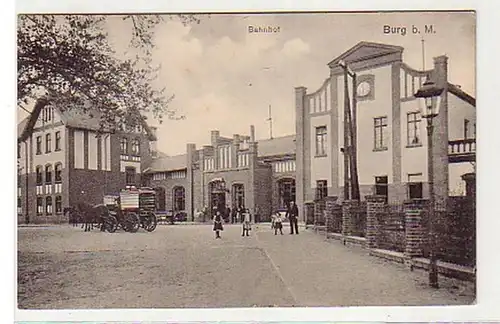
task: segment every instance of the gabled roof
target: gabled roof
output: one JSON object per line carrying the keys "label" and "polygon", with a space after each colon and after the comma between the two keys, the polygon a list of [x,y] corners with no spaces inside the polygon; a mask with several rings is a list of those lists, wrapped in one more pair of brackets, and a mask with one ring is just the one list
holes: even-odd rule
{"label": "gabled roof", "polygon": [[362,41],[350,49],[334,59],[327,65],[330,67],[335,66],[342,60],[347,63],[351,63],[356,62],[387,55],[397,53],[402,53],[403,47],[392,45],[370,42]]}
{"label": "gabled roof", "polygon": [[263,140],[258,141],[258,157],[262,157],[282,155],[286,155],[295,154],[296,150],[296,146],[295,141],[296,135],[287,135],[289,136],[284,136],[271,139]]}
{"label": "gabled roof", "polygon": [[30,116],[26,116],[19,124],[18,122],[17,128],[17,132],[18,136],[23,132],[29,120]]}
{"label": "gabled roof", "polygon": [[[85,113],[80,109],[75,108],[62,110],[55,107],[58,111],[64,124],[69,127],[91,130],[100,130],[100,117],[103,115],[97,111],[91,109]],[[42,97],[43,98],[38,99],[30,116],[18,124],[18,141],[22,141],[29,137],[34,127],[43,108],[50,104],[48,100]],[[144,120],[141,119],[143,128],[144,128],[150,140],[154,140],[156,139],[151,129]]]}
{"label": "gabled roof", "polygon": [[181,154],[183,155],[167,156],[161,157],[153,159],[149,167],[145,171],[146,173],[163,172],[168,171],[181,170],[187,168],[187,154]]}

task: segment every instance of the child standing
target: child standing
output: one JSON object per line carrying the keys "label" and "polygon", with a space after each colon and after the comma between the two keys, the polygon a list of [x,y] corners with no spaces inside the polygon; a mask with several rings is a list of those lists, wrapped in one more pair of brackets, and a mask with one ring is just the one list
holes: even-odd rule
{"label": "child standing", "polygon": [[243,217],[243,231],[242,236],[249,236],[249,230],[251,230],[250,215],[250,213],[248,209],[247,208],[244,212]]}
{"label": "child standing", "polygon": [[281,215],[280,215],[279,211],[278,213],[277,211],[273,217],[273,226],[275,233],[276,236],[277,234],[278,228],[279,230],[281,235],[283,235],[282,228],[283,228]]}
{"label": "child standing", "polygon": [[223,220],[220,212],[218,210],[213,220],[214,222],[213,230],[215,231],[216,237],[215,237],[216,239],[221,238],[220,233],[223,229],[222,220]]}

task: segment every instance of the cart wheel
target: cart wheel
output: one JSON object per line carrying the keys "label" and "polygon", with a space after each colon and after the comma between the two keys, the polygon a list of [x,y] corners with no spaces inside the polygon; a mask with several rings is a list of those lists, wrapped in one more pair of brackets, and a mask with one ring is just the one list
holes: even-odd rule
{"label": "cart wheel", "polygon": [[137,214],[132,212],[129,212],[124,215],[124,221],[122,227],[123,227],[125,231],[133,233],[137,232],[140,226],[140,220]]}
{"label": "cart wheel", "polygon": [[109,233],[113,233],[117,230],[118,226],[118,222],[115,216],[109,216],[105,223],[106,228],[105,228]]}
{"label": "cart wheel", "polygon": [[151,232],[155,230],[157,226],[157,219],[155,214],[153,213],[148,213],[144,220],[144,224],[143,224],[146,231]]}

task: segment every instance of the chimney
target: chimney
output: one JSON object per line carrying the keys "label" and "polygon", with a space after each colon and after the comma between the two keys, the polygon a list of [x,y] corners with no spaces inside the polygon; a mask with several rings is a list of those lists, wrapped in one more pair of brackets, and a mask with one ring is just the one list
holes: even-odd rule
{"label": "chimney", "polygon": [[217,130],[212,130],[211,133],[211,145],[214,147],[218,146],[217,145],[218,139],[220,135],[220,132]]}
{"label": "chimney", "polygon": [[255,130],[254,125],[251,125],[250,128],[250,143],[256,142],[255,141]]}
{"label": "chimney", "polygon": [[233,136],[233,144],[235,145],[240,144],[241,141],[240,136],[241,135],[235,134]]}

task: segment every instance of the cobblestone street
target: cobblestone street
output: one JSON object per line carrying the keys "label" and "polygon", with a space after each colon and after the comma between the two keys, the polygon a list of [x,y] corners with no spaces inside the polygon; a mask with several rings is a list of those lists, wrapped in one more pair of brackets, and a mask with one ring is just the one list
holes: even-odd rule
{"label": "cobblestone street", "polygon": [[22,309],[114,308],[241,307],[296,306],[376,306],[469,304],[473,302],[472,284],[440,278],[441,289],[433,290],[427,286],[427,274],[419,271],[411,272],[402,266],[369,256],[362,248],[342,246],[339,242],[328,242],[321,236],[304,230],[298,235],[289,235],[287,226],[283,236],[275,236],[268,225],[254,226],[250,237],[241,237],[241,226],[227,224],[220,240],[215,240],[210,225],[160,226],[151,234],[141,230],[134,234],[119,231],[112,234],[96,231],[85,233],[82,229],[67,226],[53,227],[26,227],[18,229],[18,307]]}

